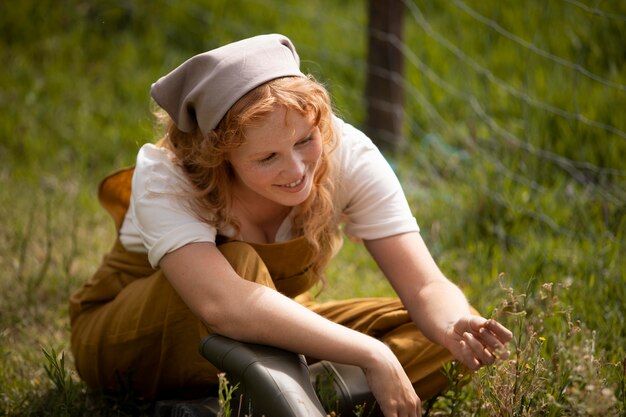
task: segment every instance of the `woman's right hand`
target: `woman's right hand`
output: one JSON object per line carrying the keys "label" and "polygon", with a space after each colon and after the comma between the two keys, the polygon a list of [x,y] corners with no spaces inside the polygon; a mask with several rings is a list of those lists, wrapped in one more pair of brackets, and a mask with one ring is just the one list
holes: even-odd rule
{"label": "woman's right hand", "polygon": [[384,344],[380,343],[380,347],[373,362],[364,368],[368,384],[379,406],[385,417],[418,417],[422,415],[421,410],[421,401],[414,389],[411,382],[393,352]]}

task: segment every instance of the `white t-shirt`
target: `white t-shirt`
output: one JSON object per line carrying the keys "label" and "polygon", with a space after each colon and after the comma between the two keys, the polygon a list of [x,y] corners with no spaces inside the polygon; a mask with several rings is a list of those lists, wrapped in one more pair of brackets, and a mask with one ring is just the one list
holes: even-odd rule
{"label": "white t-shirt", "polygon": [[[230,235],[229,231],[219,230],[199,220],[185,204],[184,191],[192,189],[181,168],[173,163],[173,155],[169,150],[147,143],[139,151],[133,178],[130,205],[120,231],[121,244],[129,251],[147,253],[151,266],[156,267],[164,255],[187,244],[195,242],[215,242],[216,234]],[[366,240],[376,239],[419,230],[397,177],[376,146],[361,131],[335,117],[336,129],[340,138],[332,155],[335,163],[336,186],[335,205],[344,223],[344,231],[347,235]],[[276,242],[291,240],[291,217],[287,216],[277,232]]]}

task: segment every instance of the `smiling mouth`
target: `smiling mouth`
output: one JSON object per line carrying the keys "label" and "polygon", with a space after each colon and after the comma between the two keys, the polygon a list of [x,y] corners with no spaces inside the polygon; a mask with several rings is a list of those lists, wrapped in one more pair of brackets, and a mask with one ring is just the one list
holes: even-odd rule
{"label": "smiling mouth", "polygon": [[298,180],[288,184],[282,185],[281,186],[281,187],[286,188],[294,188],[298,186],[303,182],[305,177],[303,176]]}

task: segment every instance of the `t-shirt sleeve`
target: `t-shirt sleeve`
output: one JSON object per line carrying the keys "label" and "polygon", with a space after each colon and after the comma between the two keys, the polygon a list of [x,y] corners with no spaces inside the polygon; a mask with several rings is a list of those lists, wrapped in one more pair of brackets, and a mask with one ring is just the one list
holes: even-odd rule
{"label": "t-shirt sleeve", "polygon": [[181,169],[172,162],[171,155],[168,150],[151,145],[144,145],[139,152],[132,184],[133,188],[130,207],[132,221],[148,253],[148,257],[152,266],[156,267],[164,255],[192,242],[215,242],[216,229],[197,218],[186,204],[187,199],[186,194],[191,188]]}
{"label": "t-shirt sleeve", "polygon": [[392,168],[378,149],[367,136],[347,123],[337,120],[340,138],[336,156],[338,164],[338,196],[345,224],[344,230],[347,235],[366,240],[377,239],[419,230],[417,222],[411,211],[403,190],[399,181]]}

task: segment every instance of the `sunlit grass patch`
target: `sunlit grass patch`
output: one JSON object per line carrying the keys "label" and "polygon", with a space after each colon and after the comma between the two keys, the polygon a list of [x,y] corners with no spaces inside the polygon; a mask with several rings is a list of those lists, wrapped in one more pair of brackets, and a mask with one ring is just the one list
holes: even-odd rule
{"label": "sunlit grass patch", "polygon": [[511,288],[504,288],[505,296],[493,316],[508,325],[515,335],[511,345],[511,357],[469,375],[458,367],[447,367],[446,371],[451,381],[451,389],[435,400],[428,415],[479,416],[619,416],[623,411],[626,362],[609,360],[597,347],[597,334],[583,323],[572,319],[572,308],[561,297],[568,289],[563,285],[552,283],[543,283],[537,293],[517,293]]}

